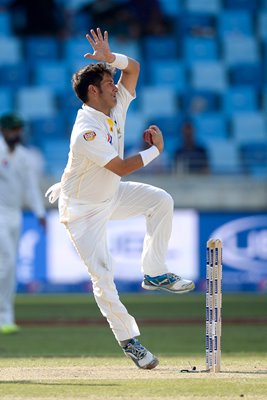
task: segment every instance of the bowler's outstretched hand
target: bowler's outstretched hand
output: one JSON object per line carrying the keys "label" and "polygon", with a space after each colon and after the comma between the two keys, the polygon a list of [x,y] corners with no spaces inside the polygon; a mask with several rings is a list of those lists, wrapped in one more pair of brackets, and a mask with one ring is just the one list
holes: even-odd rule
{"label": "bowler's outstretched hand", "polygon": [[86,53],[83,57],[99,61],[104,61],[110,63],[112,63],[115,59],[115,57],[110,50],[110,48],[108,40],[108,33],[106,30],[103,35],[99,27],[98,29],[97,27],[96,31],[92,29],[90,31],[91,37],[88,33],[86,36],[87,39],[91,45],[93,49],[93,54],[91,53]]}

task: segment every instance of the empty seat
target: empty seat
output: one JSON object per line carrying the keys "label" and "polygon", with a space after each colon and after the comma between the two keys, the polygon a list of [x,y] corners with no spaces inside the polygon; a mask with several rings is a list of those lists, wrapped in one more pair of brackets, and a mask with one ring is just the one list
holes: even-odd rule
{"label": "empty seat", "polygon": [[251,142],[240,146],[242,163],[243,163],[243,168],[245,172],[251,175],[258,176],[267,176],[267,144],[264,140],[264,142]]}
{"label": "empty seat", "polygon": [[1,37],[0,38],[0,65],[7,64],[11,64],[18,63],[20,62],[22,58],[21,49],[21,44],[20,40],[14,37],[8,36],[7,37],[3,36]]}
{"label": "empty seat", "polygon": [[165,16],[166,15],[172,17],[176,16],[179,14],[180,10],[180,6],[179,1],[161,0],[159,0],[160,6]]}
{"label": "empty seat", "polygon": [[213,91],[218,92],[223,92],[226,87],[226,79],[224,66],[221,62],[217,61],[209,62],[197,62],[192,65],[192,86],[196,89],[201,89]]}
{"label": "empty seat", "polygon": [[125,150],[129,150],[130,147],[135,149],[139,147],[140,149],[143,139],[143,134],[144,130],[149,126],[146,125],[146,121],[144,117],[143,113],[134,111],[130,112],[128,112],[128,113],[125,124]]}
{"label": "empty seat", "polygon": [[166,115],[170,116],[174,114],[177,110],[177,100],[176,93],[175,89],[165,86],[159,86],[155,87],[153,86],[145,86],[142,90],[140,97],[140,106],[143,112],[146,117],[166,116]]}
{"label": "empty seat", "polygon": [[158,86],[168,86],[173,88],[177,91],[183,91],[186,85],[186,80],[185,69],[183,64],[177,60],[169,60],[168,62],[155,60],[151,65],[148,73],[150,80],[150,84]]}
{"label": "empty seat", "polygon": [[218,59],[218,53],[217,42],[215,39],[205,38],[198,38],[188,37],[190,38],[185,38],[184,43],[184,56],[187,62],[191,64],[197,61],[209,61]]}
{"label": "empty seat", "polygon": [[252,142],[262,141],[267,140],[266,123],[264,116],[261,112],[240,112],[233,116],[233,131],[234,137],[237,142],[241,144]]}
{"label": "empty seat", "polygon": [[35,136],[39,137],[39,143],[41,143],[49,138],[54,138],[56,139],[57,137],[61,138],[68,135],[66,135],[66,130],[65,121],[61,114],[56,115],[52,117],[44,118],[37,119],[31,122],[31,127],[32,135]]}
{"label": "empty seat", "polygon": [[209,160],[210,169],[213,174],[240,174],[242,171],[239,149],[235,141],[230,139],[214,138],[209,141],[206,144],[207,151]]}
{"label": "empty seat", "polygon": [[263,12],[260,12],[258,19],[258,27],[257,25],[259,36],[266,41],[267,39],[267,11]]}
{"label": "empty seat", "polygon": [[190,114],[194,114],[213,111],[217,111],[219,104],[219,98],[218,94],[210,91],[200,90],[189,90],[191,91],[186,90],[182,95],[182,106],[184,112]]}
{"label": "empty seat", "polygon": [[[75,37],[67,39],[63,42],[63,56],[66,60],[67,62],[72,63],[73,61],[82,60],[83,60],[84,53],[85,54],[92,51],[91,45],[90,44],[87,40],[86,38],[73,38]],[[91,61],[90,60],[86,59],[87,63]]]}
{"label": "empty seat", "polygon": [[235,9],[242,9],[251,11],[255,11],[259,9],[260,5],[259,1],[262,1],[260,0],[224,0],[224,3],[226,8]]}
{"label": "empty seat", "polygon": [[128,56],[137,60],[141,60],[141,54],[140,47],[137,41],[131,40],[120,40],[115,37],[110,37],[109,40],[110,45],[111,49],[116,49],[116,53],[127,54],[127,56]]}
{"label": "empty seat", "polygon": [[43,61],[42,63],[38,63],[35,68],[34,73],[34,84],[38,86],[43,85],[51,89],[56,93],[60,93],[66,90],[67,86],[69,86],[71,79],[71,75],[66,66],[65,63],[58,61]]}
{"label": "empty seat", "polygon": [[11,89],[9,88],[0,87],[0,110],[1,114],[7,113],[12,111],[14,107],[13,106],[13,95]]}
{"label": "empty seat", "polygon": [[231,85],[252,86],[259,89],[262,89],[264,81],[263,66],[259,63],[241,63],[234,65],[230,66],[229,71],[229,77]]}
{"label": "empty seat", "polygon": [[217,14],[221,9],[221,0],[200,0],[202,1],[196,0],[186,0],[186,5],[185,5],[188,10],[192,12],[202,13]]}
{"label": "empty seat", "polygon": [[29,83],[30,77],[29,73],[29,69],[27,65],[23,63],[18,63],[14,64],[7,64],[0,66],[0,85],[5,87],[9,87],[15,89],[16,89],[23,86],[27,86]]}
{"label": "empty seat", "polygon": [[148,60],[154,59],[152,60],[163,59],[161,60],[172,59],[178,57],[178,48],[176,40],[174,36],[168,36],[162,37],[150,36],[143,39],[144,57]]}
{"label": "empty seat", "polygon": [[216,21],[213,15],[207,14],[187,12],[181,12],[179,16],[174,20],[174,27],[177,37],[190,36],[195,36],[200,37],[198,36],[212,37],[215,35],[216,29]]}
{"label": "empty seat", "polygon": [[52,176],[53,176],[55,180],[60,179],[66,165],[68,157],[69,149],[69,139],[47,139],[43,144],[42,149],[46,163],[47,173]]}
{"label": "empty seat", "polygon": [[27,61],[31,65],[41,61],[55,60],[59,59],[59,42],[56,38],[52,37],[39,36],[37,37],[31,37],[25,38],[25,53]]}
{"label": "empty seat", "polygon": [[232,65],[242,63],[256,63],[259,59],[259,55],[258,50],[257,43],[255,38],[251,36],[237,36],[233,37],[232,34],[224,37],[223,43],[224,53],[224,59],[227,65]]}
{"label": "empty seat", "polygon": [[[0,36],[10,36],[12,31],[11,26],[10,13],[6,11],[2,10],[1,9],[0,16]],[[1,3],[0,6],[1,8]]]}
{"label": "empty seat", "polygon": [[34,119],[53,116],[56,112],[55,104],[55,100],[52,92],[49,88],[45,87],[26,87],[19,90],[16,96],[16,103],[18,112],[26,119]]}
{"label": "empty seat", "polygon": [[208,142],[212,139],[223,138],[227,138],[228,135],[227,130],[225,116],[221,113],[216,112],[212,113],[208,113],[196,115],[194,118],[194,122],[196,131],[196,138],[198,142],[204,144],[208,141]]}
{"label": "empty seat", "polygon": [[253,32],[253,23],[252,16],[249,12],[242,10],[241,11],[237,10],[233,11],[227,10],[220,14],[219,19],[219,32],[222,37],[226,35],[230,35],[237,36],[239,35],[252,36]]}
{"label": "empty seat", "polygon": [[235,87],[231,87],[224,93],[223,98],[223,107],[224,111],[227,115],[231,115],[237,112],[248,111],[256,111],[258,104],[257,94],[256,90],[252,87],[248,86],[239,86]]}

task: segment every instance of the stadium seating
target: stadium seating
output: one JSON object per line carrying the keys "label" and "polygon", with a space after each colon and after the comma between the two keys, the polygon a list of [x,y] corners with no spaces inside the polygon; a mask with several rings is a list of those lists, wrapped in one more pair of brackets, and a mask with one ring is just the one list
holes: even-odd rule
{"label": "stadium seating", "polygon": [[226,65],[232,65],[240,63],[256,63],[259,59],[259,54],[258,50],[257,43],[254,37],[248,36],[240,36],[233,38],[231,34],[224,37],[223,44],[224,57]]}
{"label": "stadium seating", "polygon": [[228,10],[219,15],[218,27],[221,37],[224,37],[225,35],[246,36],[251,36],[253,32],[253,22],[252,15],[248,11],[242,10]]}
{"label": "stadium seating", "polygon": [[229,81],[232,86],[252,86],[262,91],[262,86],[264,81],[264,77],[263,66],[258,62],[256,63],[239,63],[228,68],[229,76]]}
{"label": "stadium seating", "polygon": [[231,116],[237,112],[256,111],[258,107],[257,91],[253,87],[249,86],[237,86],[228,89],[223,96],[223,109],[226,115]]}
{"label": "stadium seating", "polygon": [[59,43],[56,38],[43,36],[41,37],[25,37],[25,53],[26,59],[29,65],[34,65],[39,62],[44,61],[50,61],[59,59],[60,49]]}
{"label": "stadium seating", "polygon": [[26,86],[30,84],[30,71],[28,65],[20,62],[20,63],[0,65],[0,83],[1,87],[7,87],[13,89],[17,89],[21,87]]}
{"label": "stadium seating", "polygon": [[2,11],[0,14],[0,36],[10,36],[12,32],[11,31],[11,18],[10,14],[6,11]]}
{"label": "stadium seating", "polygon": [[208,90],[221,93],[226,89],[226,77],[225,70],[223,64],[219,61],[211,61],[209,62],[197,62],[192,65],[192,85],[195,89],[199,89]]}
{"label": "stadium seating", "polygon": [[21,42],[18,38],[11,36],[0,36],[0,65],[7,64],[13,64],[18,63],[22,61],[22,55]]}
{"label": "stadium seating", "polygon": [[235,139],[239,144],[243,144],[251,142],[258,142],[267,141],[267,134],[265,117],[262,113],[258,112],[240,112],[233,116],[233,134]]}
{"label": "stadium seating", "polygon": [[185,72],[185,68],[183,64],[177,60],[169,60],[168,62],[155,60],[151,63],[150,70],[150,84],[157,86],[168,86],[174,88],[178,92],[182,92],[187,85]]}
{"label": "stadium seating", "polygon": [[218,45],[216,40],[212,38],[202,38],[188,37],[190,38],[185,38],[184,43],[184,57],[186,62],[191,65],[198,61],[210,61],[218,59]]}
{"label": "stadium seating", "polygon": [[15,100],[18,112],[27,119],[32,120],[45,117],[50,117],[56,114],[56,109],[55,98],[52,91],[46,87],[39,87],[33,86],[29,87],[21,88],[18,92]]}
{"label": "stadium seating", "polygon": [[250,142],[246,144],[241,145],[240,149],[241,151],[241,157],[244,168],[244,170],[247,174],[259,177],[267,177],[267,145],[266,140],[262,142]]}
{"label": "stadium seating", "polygon": [[178,46],[176,40],[174,36],[166,36],[160,37],[150,36],[143,39],[143,52],[145,59],[149,60],[154,59],[159,59],[166,60],[173,59],[178,57]]}
{"label": "stadium seating", "polygon": [[177,108],[176,101],[177,101],[176,90],[173,88],[165,86],[144,86],[140,95],[140,107],[145,117],[155,117],[160,115],[163,116],[171,116],[177,112]]}
{"label": "stadium seating", "polygon": [[13,109],[13,97],[11,89],[6,87],[0,87],[0,113],[3,114],[9,112],[11,112]]}
{"label": "stadium seating", "polygon": [[212,112],[214,113],[208,113],[196,115],[193,120],[195,125],[196,131],[196,140],[204,145],[208,142],[213,139],[223,138],[224,139],[228,137],[227,129],[226,125],[226,121],[223,115],[220,113]]}
{"label": "stadium seating", "polygon": [[61,93],[65,91],[68,86],[71,79],[71,75],[66,66],[64,62],[60,61],[43,61],[35,66],[34,83],[37,87],[43,85],[52,90],[56,93]]}
{"label": "stadium seating", "polygon": [[221,8],[221,1],[219,0],[200,0],[202,1],[196,0],[186,0],[186,4],[185,6],[189,11],[194,12],[201,13],[216,14],[220,12]]}
{"label": "stadium seating", "polygon": [[187,115],[191,115],[213,111],[218,111],[219,105],[219,99],[218,95],[214,92],[206,90],[185,90],[181,97],[182,102],[182,106],[183,112],[187,114]]}
{"label": "stadium seating", "polygon": [[221,138],[217,139],[213,139],[207,142],[206,141],[206,146],[208,154],[211,172],[214,174],[239,174],[244,171],[242,171],[239,149],[239,147],[234,140],[225,138],[226,139]]}

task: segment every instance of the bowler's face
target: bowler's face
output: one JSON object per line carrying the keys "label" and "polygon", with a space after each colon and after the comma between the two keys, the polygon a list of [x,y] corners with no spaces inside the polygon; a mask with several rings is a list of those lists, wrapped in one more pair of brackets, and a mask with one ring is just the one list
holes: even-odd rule
{"label": "bowler's face", "polygon": [[113,79],[109,74],[105,74],[101,82],[100,87],[99,95],[101,100],[105,103],[106,107],[110,108],[110,109],[114,107],[117,103],[117,95],[118,89],[115,84]]}

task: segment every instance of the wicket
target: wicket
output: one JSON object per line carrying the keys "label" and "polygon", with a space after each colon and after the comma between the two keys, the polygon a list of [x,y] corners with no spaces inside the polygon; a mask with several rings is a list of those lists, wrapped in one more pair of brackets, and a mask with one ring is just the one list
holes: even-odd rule
{"label": "wicket", "polygon": [[214,373],[220,372],[221,366],[221,322],[222,300],[222,242],[218,239],[211,239],[207,241],[206,258],[206,367],[207,371],[216,372]]}

